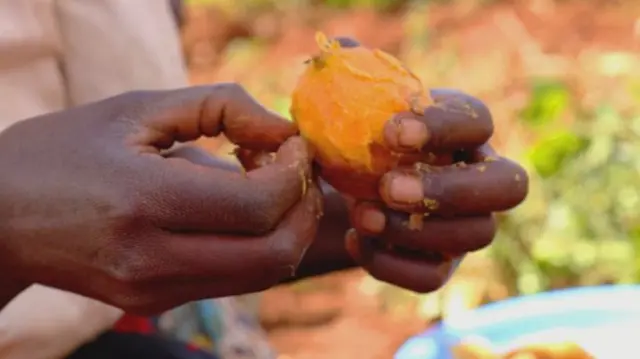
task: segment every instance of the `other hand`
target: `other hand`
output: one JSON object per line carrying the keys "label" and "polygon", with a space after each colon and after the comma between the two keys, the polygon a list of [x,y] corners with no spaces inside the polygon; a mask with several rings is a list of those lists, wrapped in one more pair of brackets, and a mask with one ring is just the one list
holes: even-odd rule
{"label": "other hand", "polygon": [[[270,287],[292,274],[315,235],[321,205],[319,188],[306,183],[310,177],[310,156],[303,141],[296,138],[284,141],[296,133],[295,126],[263,108],[236,84],[221,84],[168,91],[131,92],[88,105],[23,121],[0,134],[0,199],[0,258],[1,288],[18,289],[32,283],[39,283],[91,297],[138,314],[156,313],[189,301],[257,291]],[[245,174],[197,165],[181,158],[166,158],[165,153],[174,143],[193,140],[203,136],[215,136],[224,131],[227,137],[242,148],[277,152],[274,163]]]}
{"label": "other hand", "polygon": [[[379,185],[380,202],[350,201],[350,211],[354,228],[346,234],[347,247],[355,260],[377,279],[419,292],[430,292],[444,285],[463,255],[487,246],[495,236],[494,212],[509,210],[523,201],[528,191],[528,178],[526,172],[517,164],[496,154],[488,143],[493,133],[493,121],[489,110],[480,100],[455,90],[435,89],[430,92],[435,103],[419,114],[410,112],[397,114],[385,127],[386,145],[394,151],[425,160],[412,166],[398,168],[384,175]],[[361,46],[356,40],[339,36],[338,41],[345,47]],[[416,218],[420,225],[415,228]]]}
{"label": "other hand", "polygon": [[[434,166],[421,164],[396,169],[385,174],[380,182],[379,191],[382,201],[353,203],[352,216],[355,230],[349,233],[347,240],[356,261],[378,279],[420,292],[434,291],[445,283],[458,261],[464,254],[483,248],[491,242],[495,234],[494,212],[509,210],[523,201],[528,191],[528,178],[524,168],[494,152],[488,142],[494,130],[490,112],[482,102],[468,95],[453,90],[432,90],[435,106],[427,108],[422,115],[410,113],[397,114],[384,129],[388,146],[399,152],[426,155],[430,153],[453,153],[453,164]],[[416,229],[412,224],[416,217],[420,223]]]}

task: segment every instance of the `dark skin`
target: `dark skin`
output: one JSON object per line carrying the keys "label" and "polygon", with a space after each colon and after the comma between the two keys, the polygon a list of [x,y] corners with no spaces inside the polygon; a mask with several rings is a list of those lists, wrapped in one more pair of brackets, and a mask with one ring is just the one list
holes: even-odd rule
{"label": "dark skin", "polygon": [[[397,285],[421,293],[437,290],[446,282],[455,263],[450,259],[481,249],[491,243],[496,230],[493,213],[508,210],[515,207],[525,199],[528,189],[528,175],[521,166],[499,155],[488,144],[494,130],[491,112],[480,100],[458,91],[446,89],[432,89],[431,94],[434,104],[418,114],[410,112],[398,114],[387,123],[384,135],[387,147],[397,152],[423,157],[428,154],[454,153],[455,164],[435,167],[424,165],[401,167],[384,175],[379,184],[379,201],[363,201],[347,198],[353,228],[348,231],[346,237],[347,249],[358,264],[379,280]],[[356,47],[361,45],[351,38],[337,37],[342,47]],[[424,215],[419,229],[410,228],[410,215]]]}
{"label": "dark skin", "polygon": [[[324,184],[312,181],[312,154],[291,123],[264,109],[234,83],[174,90],[128,93],[81,107],[20,122],[0,134],[0,199],[0,306],[30,284],[39,283],[88,296],[137,314],[157,313],[189,301],[261,291],[283,282],[360,265],[376,278],[422,293],[439,288],[448,278],[450,262],[426,252],[445,250],[462,254],[488,245],[495,233],[491,213],[517,205],[526,196],[526,175],[518,165],[498,157],[482,172],[490,181],[465,168],[451,166],[435,172],[415,173],[403,168],[388,174],[381,183],[381,197],[385,201],[361,203],[343,197]],[[215,158],[192,149],[169,150],[175,143],[223,133],[243,150],[251,152],[276,152],[275,160],[244,174]],[[443,139],[437,144],[444,147],[457,131],[478,131],[477,121],[491,126],[491,121],[465,116],[432,128],[429,118],[411,115],[410,120],[427,125],[428,137],[409,136],[425,146],[409,146],[417,151],[430,148],[433,139]],[[422,231],[408,231],[405,211],[424,211],[416,203],[426,195],[439,197],[447,211],[426,218]],[[425,188],[413,193],[415,204],[405,190],[402,202],[388,189],[389,178],[421,178],[421,184],[442,183],[433,194]],[[467,144],[472,154],[484,152],[483,143]],[[394,147],[393,138],[402,138],[401,134],[391,133],[388,142]],[[356,228],[347,235],[348,251],[343,243],[348,227]],[[391,119],[390,128],[398,130],[397,119]],[[471,98],[457,93],[447,96]],[[521,181],[511,181],[517,173]],[[466,191],[467,201],[458,191]]]}
{"label": "dark skin", "polygon": [[[351,225],[349,219],[350,214],[343,196],[323,181],[320,181],[320,186],[323,193],[323,214],[319,221],[317,239],[311,244],[298,268],[294,276],[284,278],[282,282],[288,282],[324,274],[338,270],[348,269],[356,266],[354,259],[346,252],[343,238],[347,230]],[[188,145],[177,148],[168,153],[168,157],[178,157],[186,159],[192,163],[214,168],[223,168],[229,171],[242,172],[242,166],[214,156],[197,147]],[[258,167],[254,160],[251,164],[244,160],[245,168],[254,168]]]}

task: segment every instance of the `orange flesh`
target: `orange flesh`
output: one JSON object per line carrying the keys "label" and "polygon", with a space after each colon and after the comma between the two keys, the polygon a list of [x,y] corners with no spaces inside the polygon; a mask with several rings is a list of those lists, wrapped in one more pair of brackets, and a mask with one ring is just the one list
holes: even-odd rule
{"label": "orange flesh", "polygon": [[310,60],[293,93],[291,111],[292,116],[299,127],[301,134],[315,147],[317,160],[324,169],[335,168],[365,174],[380,175],[398,165],[402,155],[391,152],[384,144],[383,132],[385,124],[397,113],[420,110],[433,103],[431,99],[416,76],[407,69],[394,57],[379,50],[372,50],[364,47],[342,48],[338,42],[328,40],[324,34],[318,32],[316,39],[321,51],[319,55]]}

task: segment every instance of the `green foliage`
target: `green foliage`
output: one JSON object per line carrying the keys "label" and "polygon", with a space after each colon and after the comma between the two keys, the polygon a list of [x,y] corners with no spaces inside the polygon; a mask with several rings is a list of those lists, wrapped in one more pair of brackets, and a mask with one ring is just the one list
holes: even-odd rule
{"label": "green foliage", "polygon": [[528,105],[523,111],[521,115],[522,120],[531,125],[547,125],[554,122],[569,108],[570,102],[570,94],[568,89],[562,83],[550,80],[542,80],[535,83],[532,89],[532,97]]}
{"label": "green foliage", "polygon": [[570,92],[559,83],[535,85],[531,102],[522,113],[522,121],[529,126],[532,132],[540,134],[521,161],[529,168],[531,190],[527,201],[514,211],[502,217],[499,238],[491,253],[502,268],[504,278],[514,293],[528,293],[568,286],[597,284],[606,282],[621,283],[640,280],[640,258],[635,254],[640,248],[640,118],[626,118],[612,107],[604,105],[590,112],[583,109],[574,109],[574,113],[583,114],[570,125],[563,125],[557,121],[571,104]]}
{"label": "green foliage", "polygon": [[562,130],[557,132],[553,132],[538,141],[532,148],[529,155],[529,159],[538,175],[546,178],[553,175],[558,172],[565,163],[573,157],[580,153],[588,144],[588,140],[566,130]]}

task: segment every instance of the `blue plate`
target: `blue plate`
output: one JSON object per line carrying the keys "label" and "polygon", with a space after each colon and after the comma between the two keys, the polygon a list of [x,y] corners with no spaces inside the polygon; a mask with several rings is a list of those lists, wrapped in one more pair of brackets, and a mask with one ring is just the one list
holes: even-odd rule
{"label": "blue plate", "polygon": [[511,348],[518,343],[525,343],[533,339],[545,341],[559,337],[576,342],[598,358],[614,358],[621,359],[620,352],[624,346],[634,347],[637,354],[637,344],[633,346],[640,338],[628,333],[640,333],[640,286],[622,285],[603,286],[566,289],[519,297],[489,304],[454,318],[448,319],[439,325],[408,340],[395,355],[395,359],[453,359],[449,348],[459,343],[461,339],[479,336],[488,340],[496,348],[503,350]]}

